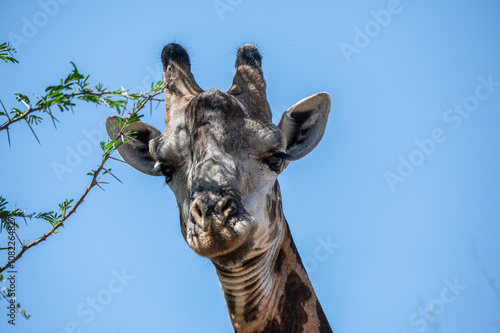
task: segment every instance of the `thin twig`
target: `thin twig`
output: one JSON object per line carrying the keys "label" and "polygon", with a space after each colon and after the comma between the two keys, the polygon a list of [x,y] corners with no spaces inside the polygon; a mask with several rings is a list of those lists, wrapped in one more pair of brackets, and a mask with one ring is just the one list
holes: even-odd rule
{"label": "thin twig", "polygon": [[20,244],[22,244],[22,242],[17,233],[14,233]]}
{"label": "thin twig", "polygon": [[[105,163],[111,158],[117,160],[117,159],[110,156],[110,153],[105,153],[101,162],[96,171],[93,171],[93,176],[89,186],[86,189],[78,201],[67,214],[62,217],[61,221],[52,227],[49,231],[39,238],[32,242],[26,245],[22,244],[22,248],[20,252],[4,266],[0,267],[0,274],[14,263],[18,261],[24,254],[27,251],[31,248],[43,242],[56,233],[57,229],[64,226],[65,221],[75,213],[80,205],[82,204],[90,191],[96,186],[97,186],[103,190],[105,189],[99,184],[108,184],[105,182],[100,182],[99,180],[103,175],[104,171],[110,174],[121,182],[121,181],[104,167]],[[131,112],[131,115],[136,114],[147,105],[145,104],[150,101],[164,90],[164,86],[161,90],[149,95],[139,108]],[[127,125],[126,121],[120,130],[122,134]]]}
{"label": "thin twig", "polygon": [[[6,109],[3,103],[0,98],[0,103],[2,106],[4,110],[6,116],[9,122],[10,121],[11,121],[10,117],[7,110]],[[9,128],[6,128],[7,132],[9,147],[11,147],[11,143],[10,136]]]}
{"label": "thin twig", "polygon": [[101,187],[97,181],[99,175],[104,169],[104,165],[109,158],[109,155],[106,155],[103,159],[97,170],[95,171],[92,179],[89,186],[86,189],[83,194],[75,205],[70,212],[61,219],[61,222],[52,227],[51,230],[39,238],[27,245],[23,245],[21,251],[11,260],[4,266],[0,268],[0,274],[23,256],[26,251],[35,246],[46,240],[56,232],[59,228],[64,226],[64,222],[77,211],[78,207],[82,204],[90,191],[93,187],[97,186]]}
{"label": "thin twig", "polygon": [[[0,292],[0,293],[5,300],[10,303],[10,301],[8,297],[1,291]],[[17,306],[15,309],[19,314],[24,316],[17,308]]]}
{"label": "thin twig", "polygon": [[8,113],[2,101],[1,100],[0,98],[0,103],[2,106],[5,112],[5,114],[7,117],[10,122],[10,118]]}
{"label": "thin twig", "polygon": [[[44,110],[45,108],[44,106],[40,106],[33,108],[26,103],[22,99],[21,101],[27,106],[28,110],[18,117],[11,119],[8,115],[7,111],[5,112],[7,116],[8,120],[0,126],[0,131],[8,129],[10,125],[26,118],[31,114],[35,112]],[[75,112],[72,107],[71,100],[75,97],[86,95],[101,96],[107,95],[114,94],[114,92],[110,91],[99,92],[97,93],[89,91],[77,91],[70,94],[65,95],[64,98],[68,100],[68,103],[73,113]],[[160,101],[164,101],[164,99],[159,99],[153,98],[163,91],[163,89],[153,95],[149,95],[146,102],[150,100]],[[123,95],[127,100],[131,98],[127,94]],[[108,103],[103,99],[101,99],[105,104],[109,107]],[[145,94],[141,94],[142,98]]]}
{"label": "thin twig", "polygon": [[[28,110],[18,117],[12,118],[12,119],[8,117],[8,121],[0,125],[0,131],[7,129],[11,125],[19,121],[27,118],[31,114],[35,112],[45,110],[45,106],[38,106],[33,108],[22,100],[20,101],[27,106]],[[99,96],[108,95],[113,93],[112,91],[108,91],[97,93],[86,91],[77,91],[70,94],[64,95],[64,99],[67,99],[71,108],[71,100],[75,97],[83,95],[92,95]]]}

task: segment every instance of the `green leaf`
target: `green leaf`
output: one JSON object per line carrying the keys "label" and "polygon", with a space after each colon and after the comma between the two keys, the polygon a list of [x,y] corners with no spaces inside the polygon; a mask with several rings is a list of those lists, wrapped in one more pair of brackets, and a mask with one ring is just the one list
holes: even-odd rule
{"label": "green leaf", "polygon": [[18,63],[18,61],[13,57],[11,52],[16,52],[16,50],[10,46],[10,44],[6,42],[5,42],[1,44],[0,45],[0,59],[6,62]]}
{"label": "green leaf", "polygon": [[19,101],[23,100],[24,101],[29,105],[31,104],[29,98],[25,95],[18,93],[14,93],[14,94]]}

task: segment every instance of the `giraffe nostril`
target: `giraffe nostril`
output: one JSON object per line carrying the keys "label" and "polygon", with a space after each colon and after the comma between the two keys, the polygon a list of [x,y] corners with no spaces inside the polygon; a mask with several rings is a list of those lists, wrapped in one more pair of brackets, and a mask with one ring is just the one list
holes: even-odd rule
{"label": "giraffe nostril", "polygon": [[233,201],[228,197],[224,197],[220,202],[220,212],[222,216],[226,218],[232,213],[233,209]]}
{"label": "giraffe nostril", "polygon": [[191,213],[192,217],[196,222],[201,223],[203,220],[203,212],[202,207],[201,207],[199,202],[197,200],[193,205],[193,207]]}
{"label": "giraffe nostril", "polygon": [[208,226],[217,221],[224,224],[231,215],[234,214],[235,208],[235,204],[233,200],[228,196],[220,198],[220,197],[215,200],[211,201],[207,199],[200,198],[196,198],[192,204],[190,213],[193,221],[201,226]]}

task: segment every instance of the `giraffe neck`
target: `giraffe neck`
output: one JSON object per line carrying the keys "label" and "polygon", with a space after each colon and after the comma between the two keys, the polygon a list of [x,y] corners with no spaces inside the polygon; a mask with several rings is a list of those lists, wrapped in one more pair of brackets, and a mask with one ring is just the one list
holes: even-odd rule
{"label": "giraffe neck", "polygon": [[256,332],[287,332],[291,333],[306,332],[332,332],[327,319],[321,307],[294,243],[287,223],[282,213],[279,186],[274,194],[278,196],[271,206],[276,209],[274,216],[279,220],[272,223],[281,223],[282,228],[277,237],[277,241],[270,247],[262,251],[256,250],[246,260],[236,267],[228,269],[215,264],[217,272],[235,331],[239,333]]}

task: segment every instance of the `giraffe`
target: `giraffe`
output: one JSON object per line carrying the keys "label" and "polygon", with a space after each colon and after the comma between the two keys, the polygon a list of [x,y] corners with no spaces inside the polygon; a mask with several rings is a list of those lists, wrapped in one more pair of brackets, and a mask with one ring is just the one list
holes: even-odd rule
{"label": "giraffe", "polygon": [[[301,100],[286,111],[277,126],[272,123],[272,114],[266,95],[266,83],[263,75],[261,55],[255,46],[247,43],[239,48],[235,65],[236,71],[232,85],[227,92],[216,89],[202,90],[193,78],[188,52],[178,44],[172,43],[165,46],[162,52],[164,72],[166,112],[166,128],[163,132],[141,121],[130,124],[122,133],[129,131],[136,133],[130,136],[119,136],[126,142],[118,146],[118,151],[125,161],[137,170],[152,176],[162,176],[176,197],[182,233],[188,245],[198,254],[211,260],[215,267],[227,305],[230,318],[235,332],[333,332],[313,288],[295,245],[282,209],[281,193],[277,177],[290,163],[303,157],[314,149],[324,134],[331,105],[329,94],[322,92]],[[117,139],[121,122],[117,117],[109,117],[105,123],[111,139]]]}

